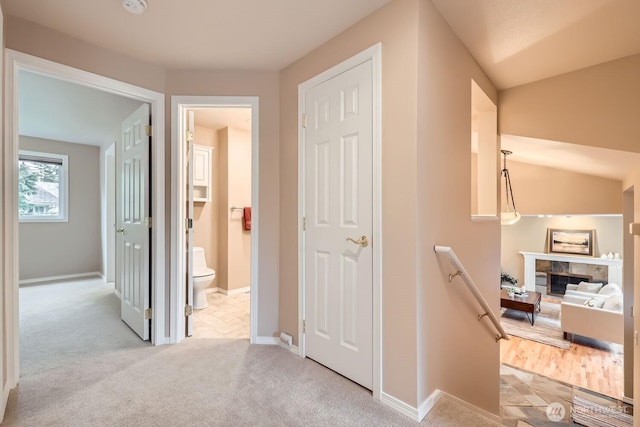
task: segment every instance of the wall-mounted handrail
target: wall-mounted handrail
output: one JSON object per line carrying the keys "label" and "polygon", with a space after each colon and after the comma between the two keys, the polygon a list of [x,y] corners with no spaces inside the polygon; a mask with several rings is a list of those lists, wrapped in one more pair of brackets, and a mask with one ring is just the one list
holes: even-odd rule
{"label": "wall-mounted handrail", "polygon": [[478,315],[478,320],[480,320],[487,315],[488,317],[498,332],[495,338],[497,342],[501,339],[509,340],[509,337],[503,328],[495,314],[491,309],[487,302],[467,272],[451,247],[445,246],[434,246],[435,253],[439,253],[446,254],[451,262],[457,270],[456,272],[448,275],[449,281],[450,283],[456,276],[460,276],[467,287],[480,305],[484,311],[484,313]]}

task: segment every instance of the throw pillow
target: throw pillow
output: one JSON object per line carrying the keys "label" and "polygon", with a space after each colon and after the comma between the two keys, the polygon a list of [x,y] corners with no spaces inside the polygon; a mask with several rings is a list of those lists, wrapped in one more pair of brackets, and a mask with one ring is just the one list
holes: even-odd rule
{"label": "throw pillow", "polygon": [[604,285],[597,293],[600,295],[622,295],[622,291],[619,285],[618,285],[614,283],[609,283],[611,284]]}
{"label": "throw pillow", "polygon": [[621,295],[613,295],[606,299],[606,300],[602,308],[609,310],[622,312],[623,308],[623,296]]}
{"label": "throw pillow", "polygon": [[587,306],[595,308],[603,308],[604,303],[605,305],[605,300],[601,298],[592,298],[586,301],[585,301],[584,305]]}
{"label": "throw pillow", "polygon": [[577,287],[576,290],[578,291],[592,293],[596,293],[602,288],[603,284],[603,283],[580,282]]}

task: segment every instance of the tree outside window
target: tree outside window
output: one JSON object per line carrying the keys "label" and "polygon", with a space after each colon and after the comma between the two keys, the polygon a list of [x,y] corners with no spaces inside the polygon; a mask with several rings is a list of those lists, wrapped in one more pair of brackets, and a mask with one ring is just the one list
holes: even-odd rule
{"label": "tree outside window", "polygon": [[66,221],[66,176],[67,156],[63,155],[20,151],[18,173],[18,195],[19,217],[21,221]]}

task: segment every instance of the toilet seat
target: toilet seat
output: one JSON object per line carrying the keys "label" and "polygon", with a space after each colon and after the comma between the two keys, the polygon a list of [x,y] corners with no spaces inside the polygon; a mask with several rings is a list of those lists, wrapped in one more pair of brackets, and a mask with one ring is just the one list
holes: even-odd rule
{"label": "toilet seat", "polygon": [[194,272],[193,276],[196,277],[204,277],[208,276],[215,275],[215,270],[210,268],[205,268],[197,272]]}

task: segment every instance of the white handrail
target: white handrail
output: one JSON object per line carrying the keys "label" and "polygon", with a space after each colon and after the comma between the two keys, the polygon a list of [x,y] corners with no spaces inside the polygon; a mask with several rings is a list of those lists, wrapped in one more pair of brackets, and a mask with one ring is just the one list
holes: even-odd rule
{"label": "white handrail", "polygon": [[445,246],[434,246],[435,253],[442,253],[447,255],[452,263],[457,269],[456,273],[449,274],[449,283],[457,276],[460,276],[484,311],[484,314],[478,314],[478,320],[480,320],[487,315],[497,330],[496,341],[502,339],[509,340],[509,337],[501,325],[498,319],[477,287],[469,275],[451,247]]}

